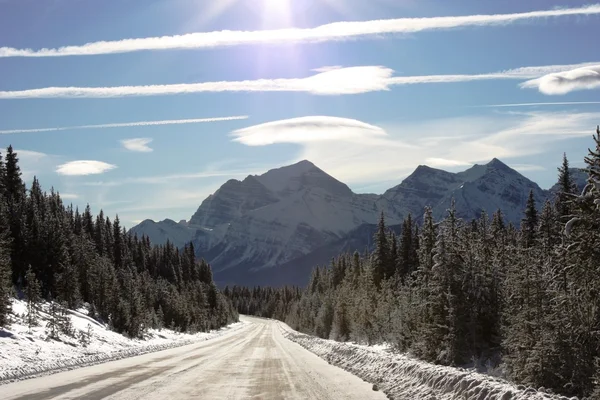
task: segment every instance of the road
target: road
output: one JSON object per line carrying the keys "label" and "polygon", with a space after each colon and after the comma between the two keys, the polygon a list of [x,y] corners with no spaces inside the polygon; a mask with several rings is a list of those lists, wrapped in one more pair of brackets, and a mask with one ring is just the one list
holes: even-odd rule
{"label": "road", "polygon": [[255,318],[242,317],[248,324],[243,328],[212,340],[177,348],[59,373],[0,386],[0,396],[3,400],[90,399],[268,399],[382,399],[387,399],[381,392],[374,392],[371,385],[321,359],[298,345],[284,338],[277,322]]}

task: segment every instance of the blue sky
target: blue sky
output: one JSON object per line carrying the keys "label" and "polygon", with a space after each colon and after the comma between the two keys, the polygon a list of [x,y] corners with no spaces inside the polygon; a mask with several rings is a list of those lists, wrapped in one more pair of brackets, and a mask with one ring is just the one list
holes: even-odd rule
{"label": "blue sky", "polygon": [[[238,179],[307,158],[358,192],[380,192],[399,183],[421,163],[456,172],[497,157],[546,188],[553,184],[564,151],[574,166],[580,165],[595,127],[600,121],[599,76],[596,34],[600,16],[600,5],[582,1],[561,1],[331,0],[160,0],[95,1],[87,0],[0,0],[0,147],[11,145],[18,151],[27,183],[37,174],[45,190],[52,186],[76,205],[117,214],[128,227],[143,219],[189,219],[202,200],[228,179]],[[225,117],[214,122],[182,121]],[[543,102],[536,106],[499,106]],[[64,127],[80,128],[25,132]],[[553,15],[535,13],[555,10]]]}

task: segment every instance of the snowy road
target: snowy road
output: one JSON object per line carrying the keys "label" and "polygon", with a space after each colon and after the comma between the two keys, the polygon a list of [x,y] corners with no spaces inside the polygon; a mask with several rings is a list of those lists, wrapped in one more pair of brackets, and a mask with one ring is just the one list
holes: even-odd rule
{"label": "snowy road", "polygon": [[273,321],[247,317],[241,317],[250,323],[242,329],[209,341],[42,377],[0,386],[0,398],[25,400],[70,399],[236,399],[386,399],[384,393],[372,391],[372,386],[351,374],[331,365],[298,345],[284,338],[277,323]]}

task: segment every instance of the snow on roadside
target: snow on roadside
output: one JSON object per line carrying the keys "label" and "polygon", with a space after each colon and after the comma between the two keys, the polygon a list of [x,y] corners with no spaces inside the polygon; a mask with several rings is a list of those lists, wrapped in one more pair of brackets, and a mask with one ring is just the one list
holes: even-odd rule
{"label": "snow on roadside", "polygon": [[367,346],[322,339],[295,331],[283,323],[278,323],[285,337],[329,362],[357,376],[370,383],[375,384],[391,399],[425,399],[448,400],[454,399],[469,400],[567,400],[568,398],[521,386],[514,385],[504,380],[464,369],[441,366],[428,363],[411,358],[405,355],[393,353],[380,346]]}
{"label": "snow on roadside", "polygon": [[9,329],[0,330],[0,385],[14,381],[101,363],[185,345],[207,340],[241,329],[246,323],[238,322],[218,330],[205,333],[185,334],[166,329],[158,330],[150,329],[144,339],[130,339],[118,333],[111,331],[104,325],[89,317],[85,309],[69,310],[69,316],[74,329],[77,334],[90,332],[89,343],[85,347],[78,338],[59,333],[59,340],[47,339],[46,324],[49,318],[47,313],[48,303],[43,306],[38,325],[31,328],[31,334],[23,318],[26,312],[26,302],[19,300],[13,300],[13,309],[16,319]]}

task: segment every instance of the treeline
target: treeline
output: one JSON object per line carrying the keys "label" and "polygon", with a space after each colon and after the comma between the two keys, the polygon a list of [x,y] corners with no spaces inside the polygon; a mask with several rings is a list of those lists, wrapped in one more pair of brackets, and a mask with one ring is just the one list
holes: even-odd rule
{"label": "treeline", "polygon": [[426,361],[449,366],[474,366],[483,370],[495,369],[513,381],[538,388],[543,387],[568,396],[600,396],[600,130],[596,130],[595,147],[585,159],[590,181],[581,194],[574,185],[566,155],[559,171],[560,190],[553,202],[548,201],[540,211],[531,192],[520,227],[506,224],[500,210],[490,217],[484,213],[474,221],[459,220],[452,205],[443,221],[434,221],[430,208],[425,209],[423,224],[417,229],[410,216],[405,220],[401,234],[397,237],[386,229],[383,214],[375,237],[376,249],[366,257],[358,254],[340,256],[327,268],[316,268],[300,299],[292,303],[285,318],[278,314],[270,315],[284,320],[295,329],[324,338],[367,343],[387,342]]}
{"label": "treeline", "polygon": [[135,337],[141,336],[147,328],[168,327],[182,331],[204,331],[218,328],[237,319],[237,314],[229,302],[219,291],[213,281],[210,266],[196,259],[194,249],[190,243],[181,251],[169,243],[163,246],[152,246],[148,237],[131,236],[121,225],[118,216],[112,221],[101,212],[94,218],[88,205],[82,213],[76,208],[64,205],[60,195],[53,190],[49,193],[43,192],[36,177],[28,191],[22,179],[17,154],[9,146],[4,161],[0,158],[0,327],[10,324],[10,297],[18,293],[29,294],[29,301],[36,299],[55,300],[70,308],[75,308],[88,303],[94,316],[108,323],[116,331]]}
{"label": "treeline", "polygon": [[230,299],[234,307],[239,314],[251,315],[266,318],[272,318],[284,321],[287,316],[290,312],[292,305],[300,299],[302,294],[300,288],[296,287],[270,288],[272,287],[255,287],[251,289],[246,287],[234,286],[230,288],[226,287],[222,293]]}

